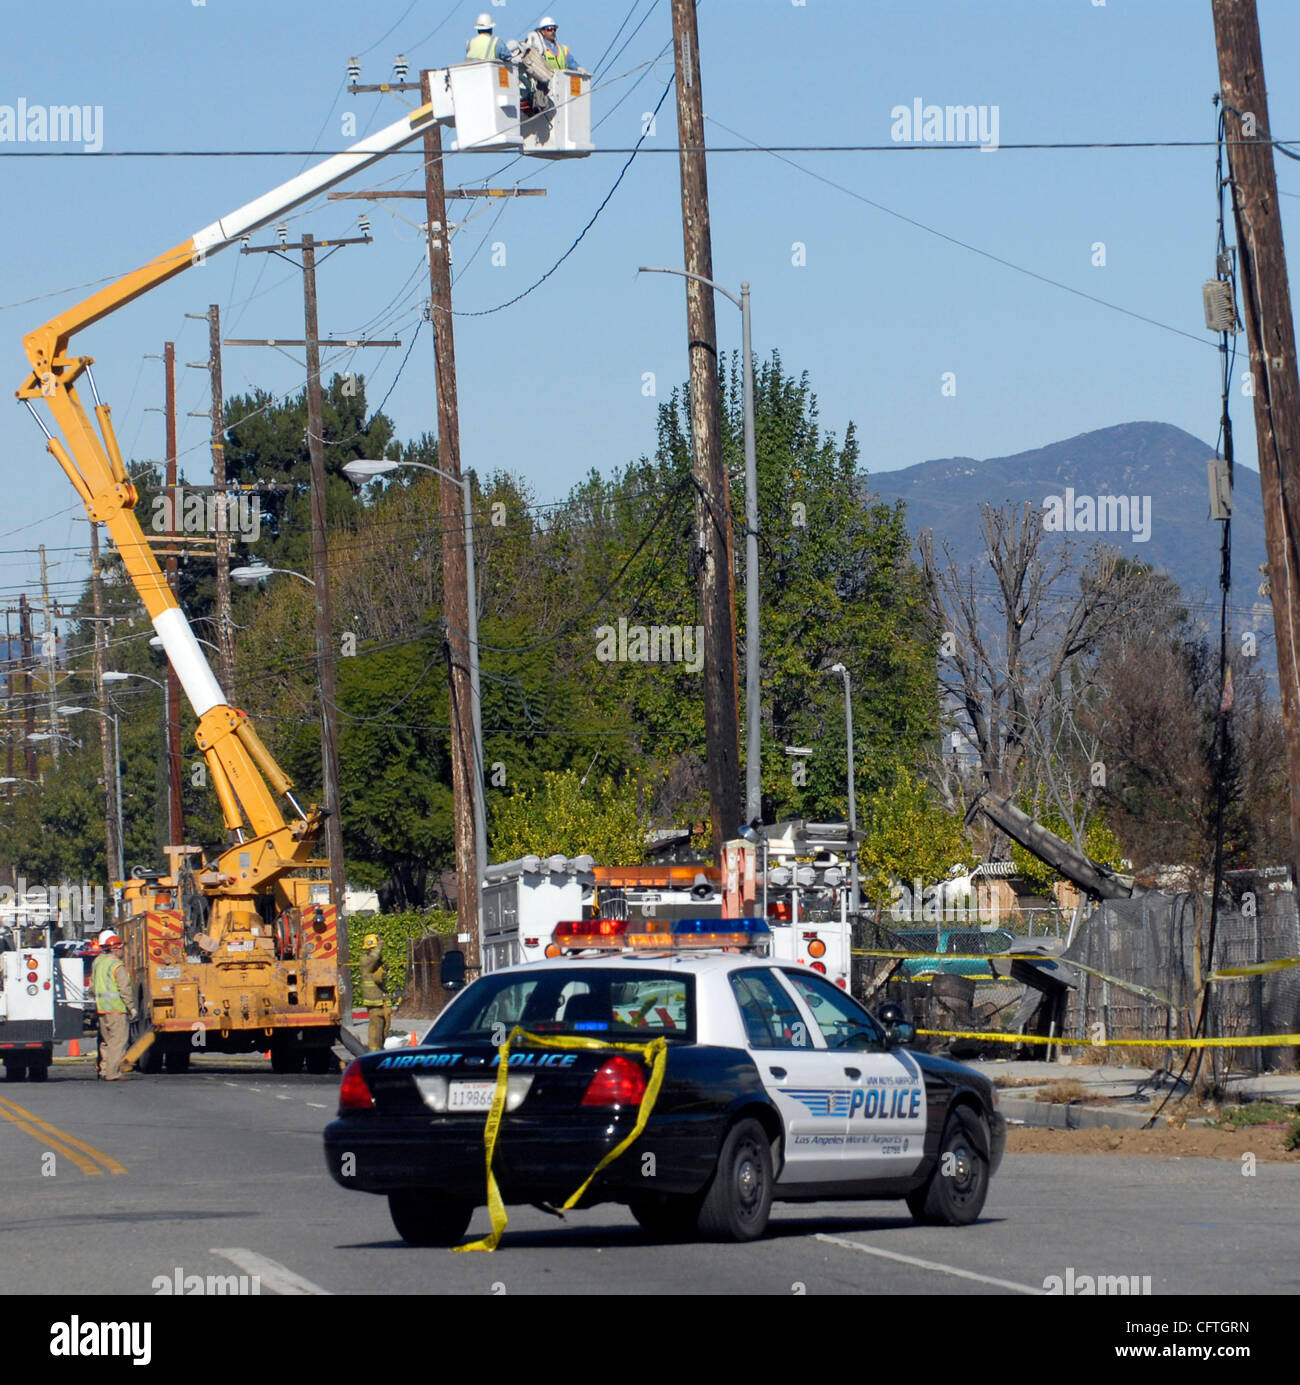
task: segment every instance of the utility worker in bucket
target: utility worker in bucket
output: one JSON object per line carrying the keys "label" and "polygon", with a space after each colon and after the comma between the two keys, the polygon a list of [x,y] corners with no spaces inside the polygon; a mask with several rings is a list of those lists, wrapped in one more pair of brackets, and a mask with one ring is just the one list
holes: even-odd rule
{"label": "utility worker in bucket", "polygon": [[526,41],[527,45],[540,53],[551,68],[558,71],[571,70],[581,70],[580,65],[572,55],[566,45],[559,43],[557,37],[558,27],[554,18],[548,15],[542,18],[535,29],[528,34]]}
{"label": "utility worker in bucket", "polygon": [[389,1026],[389,1016],[381,942],[377,934],[370,933],[363,940],[363,955],[361,963],[362,1003],[369,1013],[368,1046],[370,1051],[383,1050]]}
{"label": "utility worker in bucket", "polygon": [[495,60],[505,61],[510,58],[506,43],[495,35],[495,24],[490,15],[485,12],[477,16],[475,36],[467,42],[466,60],[484,61]]}
{"label": "utility worker in bucket", "polygon": [[125,1080],[120,1068],[127,1049],[129,1023],[137,1017],[131,994],[130,978],[122,958],[123,943],[121,938],[110,930],[104,930],[99,936],[100,955],[95,959],[92,970],[92,984],[99,1024],[99,1076],[108,1081]]}

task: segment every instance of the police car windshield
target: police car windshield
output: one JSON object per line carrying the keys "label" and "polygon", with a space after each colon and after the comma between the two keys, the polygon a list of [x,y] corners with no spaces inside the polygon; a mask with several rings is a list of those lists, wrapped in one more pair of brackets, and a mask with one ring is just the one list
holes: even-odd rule
{"label": "police car windshield", "polygon": [[426,1042],[485,1039],[498,1044],[515,1025],[538,1035],[560,1034],[641,1042],[659,1036],[689,1040],[694,1038],[694,978],[687,974],[584,966],[489,974],[462,993],[442,1015],[427,1036]]}

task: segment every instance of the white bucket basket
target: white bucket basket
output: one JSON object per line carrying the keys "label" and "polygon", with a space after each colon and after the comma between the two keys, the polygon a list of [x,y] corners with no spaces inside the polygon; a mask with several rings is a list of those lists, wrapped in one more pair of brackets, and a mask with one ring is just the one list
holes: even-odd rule
{"label": "white bucket basket", "polygon": [[551,83],[552,107],[543,113],[528,118],[523,124],[523,152],[530,156],[544,158],[584,157],[592,152],[594,147],[591,140],[591,74],[565,71],[556,73]]}
{"label": "white bucket basket", "polygon": [[520,151],[523,143],[520,132],[518,83],[511,66],[493,61],[482,61],[455,65],[447,69],[455,126],[455,140],[451,147],[455,151],[496,153]]}

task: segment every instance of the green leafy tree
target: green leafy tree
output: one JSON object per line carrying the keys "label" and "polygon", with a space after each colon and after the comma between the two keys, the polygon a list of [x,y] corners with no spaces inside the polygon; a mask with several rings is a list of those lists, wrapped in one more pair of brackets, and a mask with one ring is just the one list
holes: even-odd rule
{"label": "green leafy tree", "polygon": [[962,817],[944,810],[930,786],[903,763],[895,764],[892,778],[873,790],[864,803],[861,824],[866,834],[859,856],[862,893],[881,917],[890,900],[896,881],[910,889],[917,878],[927,885],[946,877],[953,865],[970,863],[971,851],[964,837]]}
{"label": "green leafy tree", "polygon": [[513,794],[499,805],[494,818],[493,853],[496,860],[512,860],[528,854],[591,854],[601,865],[637,865],[644,862],[648,820],[642,808],[636,783],[629,779],[620,784],[606,777],[583,784],[577,771],[545,772],[540,786]]}

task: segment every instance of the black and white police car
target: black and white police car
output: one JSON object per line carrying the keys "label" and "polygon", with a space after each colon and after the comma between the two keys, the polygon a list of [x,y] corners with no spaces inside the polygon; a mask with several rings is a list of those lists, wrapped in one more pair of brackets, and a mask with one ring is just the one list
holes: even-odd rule
{"label": "black and white police car", "polygon": [[553,959],[497,971],[477,979],[444,1010],[419,1048],[372,1053],[351,1063],[341,1082],[339,1115],[323,1132],[327,1166],[342,1188],[386,1195],[397,1232],[414,1245],[451,1245],[463,1237],[475,1208],[486,1204],[485,1127],[497,1087],[499,1046],[517,1026],[527,1033],[511,1043],[492,1166],[504,1203],[561,1206],[636,1127],[654,1068],[648,1055],[618,1048],[664,1039],[663,1078],[640,1137],[594,1178],[577,1206],[622,1202],[652,1235],[746,1241],[763,1235],[773,1201],[903,1199],[920,1222],[959,1225],[976,1220],[1005,1148],[1005,1126],[991,1082],[963,1065],[903,1048],[911,1028],[883,1024],[849,996],[807,967],[769,960],[763,921],[712,919],[659,924],[600,920],[558,926]]}

